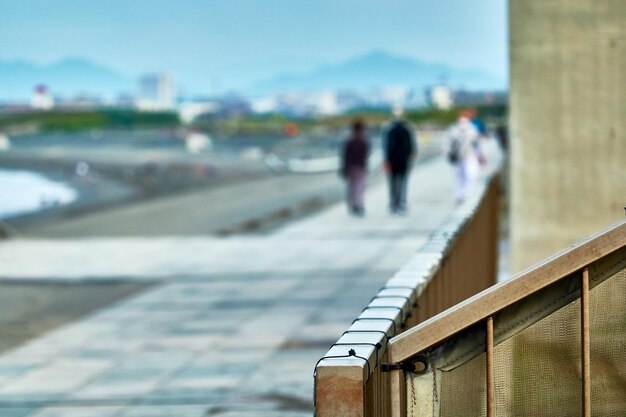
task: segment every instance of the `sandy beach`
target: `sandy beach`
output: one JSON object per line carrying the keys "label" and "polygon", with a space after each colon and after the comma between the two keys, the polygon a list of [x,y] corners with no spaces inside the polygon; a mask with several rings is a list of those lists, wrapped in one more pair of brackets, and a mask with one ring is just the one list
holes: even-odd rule
{"label": "sandy beach", "polygon": [[279,145],[281,141],[243,138],[219,145],[206,152],[190,153],[178,137],[157,132],[153,138],[144,132],[132,133],[124,140],[124,133],[114,132],[109,137],[100,133],[95,145],[87,133],[81,142],[76,134],[21,138],[14,140],[10,151],[0,153],[0,168],[28,170],[69,186],[78,192],[78,198],[72,204],[3,219],[14,236],[79,237],[115,235],[136,236],[166,234],[170,235],[221,234],[256,230],[308,212],[341,197],[341,183],[334,174],[306,175],[277,174],[268,168],[262,159],[264,153]]}

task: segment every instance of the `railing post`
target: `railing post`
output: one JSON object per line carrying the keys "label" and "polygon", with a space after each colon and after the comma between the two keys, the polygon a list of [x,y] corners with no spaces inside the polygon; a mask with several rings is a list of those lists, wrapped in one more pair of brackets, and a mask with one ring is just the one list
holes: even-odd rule
{"label": "railing post", "polygon": [[581,344],[582,356],[581,360],[582,370],[582,382],[583,398],[582,405],[583,417],[591,417],[591,398],[590,363],[590,342],[589,307],[589,272],[587,266],[582,270],[581,285]]}
{"label": "railing post", "polygon": [[486,325],[486,377],[487,399],[486,409],[487,413],[487,417],[495,417],[495,392],[494,369],[494,362],[493,364],[494,355],[493,320],[491,316],[487,318]]}
{"label": "railing post", "polygon": [[324,366],[321,364],[316,371],[316,387],[315,391],[316,401],[316,417],[365,417],[365,396],[364,371],[362,367],[358,366]]}
{"label": "railing post", "polygon": [[401,369],[390,371],[391,397],[391,417],[406,417],[406,384],[404,372]]}

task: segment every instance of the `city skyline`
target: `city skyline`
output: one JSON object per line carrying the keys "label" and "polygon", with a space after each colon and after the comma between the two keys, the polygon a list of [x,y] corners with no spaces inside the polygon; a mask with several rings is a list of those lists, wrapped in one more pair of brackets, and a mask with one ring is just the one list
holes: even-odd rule
{"label": "city skyline", "polygon": [[76,55],[103,64],[125,75],[136,77],[147,71],[173,72],[183,89],[206,93],[206,86],[215,91],[241,88],[284,73],[301,73],[376,50],[462,68],[474,68],[506,80],[508,71],[506,60],[506,6],[504,1],[484,0],[468,4],[459,0],[449,0],[436,4],[420,1],[393,0],[386,2],[344,0],[340,3],[324,0],[315,2],[275,0],[261,4],[246,0],[236,0],[226,3],[211,1],[170,3],[165,1],[138,0],[131,3],[115,0],[104,5],[68,0],[53,3],[35,0],[22,3],[0,0],[3,13],[0,17],[0,36],[11,41],[0,44],[0,61],[24,60],[45,65]]}
{"label": "city skyline", "polygon": [[[237,94],[252,97],[289,92],[301,92],[344,91],[361,92],[392,88],[397,89],[427,88],[442,84],[457,90],[482,91],[506,91],[506,82],[502,79],[481,71],[447,66],[413,59],[380,51],[375,51],[337,64],[324,66],[305,72],[283,73],[257,82],[244,88],[221,91],[208,89],[192,90],[183,88],[177,95],[181,97],[193,97]],[[40,66],[24,61],[7,62],[0,60],[0,101],[22,100],[33,90],[33,86],[46,85],[54,96],[67,98],[87,96],[105,98],[126,97],[140,92],[140,80],[146,76],[159,73],[170,75],[177,89],[181,88],[175,74],[169,72],[147,71],[136,77],[126,76],[104,65],[77,57],[62,60],[48,66]]]}

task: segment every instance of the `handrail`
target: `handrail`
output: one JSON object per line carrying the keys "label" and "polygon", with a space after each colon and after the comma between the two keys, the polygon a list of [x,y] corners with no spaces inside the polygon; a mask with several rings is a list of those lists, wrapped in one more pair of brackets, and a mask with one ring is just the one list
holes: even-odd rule
{"label": "handrail", "polygon": [[400,363],[462,330],[494,314],[502,309],[584,267],[624,246],[626,241],[626,220],[622,220],[531,267],[517,274],[510,280],[493,286],[458,304],[391,339],[389,343],[390,363]]}
{"label": "handrail", "polygon": [[434,232],[408,263],[389,280],[343,335],[316,364],[314,376],[315,384],[315,407],[317,417],[379,417],[397,415],[396,404],[390,401],[389,392],[399,392],[400,384],[397,373],[388,373],[382,365],[390,362],[388,346],[391,338],[493,284],[497,273],[497,229],[499,182],[495,169],[477,185],[474,193]]}

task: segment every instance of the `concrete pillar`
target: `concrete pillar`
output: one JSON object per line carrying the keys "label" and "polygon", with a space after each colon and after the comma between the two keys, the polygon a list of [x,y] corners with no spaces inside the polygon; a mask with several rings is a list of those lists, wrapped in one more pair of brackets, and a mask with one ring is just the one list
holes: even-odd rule
{"label": "concrete pillar", "polygon": [[511,272],[517,272],[582,238],[623,218],[626,204],[626,0],[509,0],[511,81],[510,90],[510,125],[512,153],[511,166]]}

